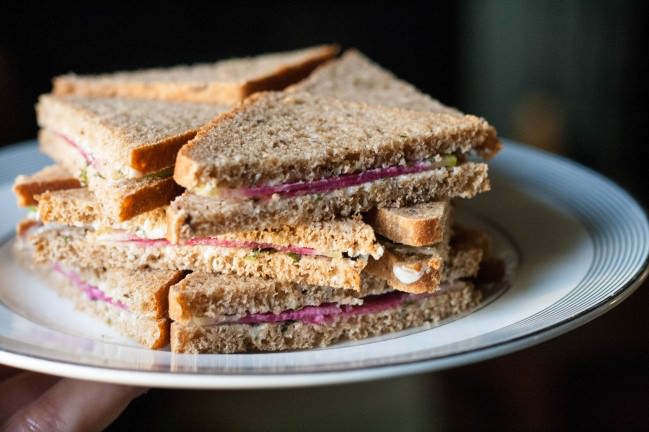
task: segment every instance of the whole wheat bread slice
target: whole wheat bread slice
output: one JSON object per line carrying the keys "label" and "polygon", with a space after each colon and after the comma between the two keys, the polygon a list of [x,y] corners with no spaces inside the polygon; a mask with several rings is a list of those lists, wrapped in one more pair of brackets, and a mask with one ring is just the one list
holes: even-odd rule
{"label": "whole wheat bread slice", "polygon": [[301,92],[290,93],[270,92],[253,95],[231,111],[221,115],[201,130],[198,135],[179,151],[174,172],[174,179],[193,193],[209,194],[216,188],[236,188],[314,180],[361,172],[370,169],[411,164],[430,159],[438,155],[473,151],[490,157],[500,146],[495,129],[483,119],[468,115],[461,116],[442,113],[417,112],[332,99]]}
{"label": "whole wheat bread slice", "polygon": [[271,278],[284,281],[292,281],[343,288],[360,289],[360,273],[367,263],[367,259],[332,258],[314,255],[300,255],[289,253],[199,245],[147,245],[136,242],[124,242],[98,239],[93,231],[82,228],[46,225],[41,229],[32,230],[27,236],[34,247],[34,261],[41,263],[58,262],[91,268],[104,267],[137,270],[143,269],[184,270],[233,274],[240,276]]}
{"label": "whole wheat bread slice", "polygon": [[79,96],[64,96],[42,95],[36,107],[38,124],[43,128],[48,129],[60,136],[74,147],[84,152],[86,161],[90,169],[97,171],[100,176],[111,179],[118,178],[133,178],[160,171],[173,166],[179,148],[196,135],[197,130],[217,115],[229,109],[229,105],[140,100],[130,100],[114,98],[90,98]]}
{"label": "whole wheat bread slice", "polygon": [[72,175],[61,165],[56,164],[47,166],[34,174],[27,176],[21,175],[16,178],[13,186],[13,190],[16,195],[18,205],[21,207],[36,206],[38,202],[35,197],[47,191],[77,188],[81,187],[80,181]]}
{"label": "whole wheat bread slice", "polygon": [[331,61],[319,67],[306,79],[290,87],[287,91],[303,91],[324,96],[376,105],[381,105],[407,109],[415,111],[440,112],[461,115],[458,110],[446,106],[404,81],[397,78],[390,72],[370,60],[357,50],[349,49],[339,58]]}
{"label": "whole wheat bread slice", "polygon": [[162,226],[162,237],[166,229],[166,207],[161,207],[166,205],[176,192],[174,182],[169,189],[167,179],[141,180],[141,187],[134,191],[122,193],[120,200],[116,200],[114,195],[120,195],[115,191],[107,191],[102,194],[98,192],[101,199],[87,188],[70,189],[46,192],[38,196],[38,209],[41,220],[47,223],[56,223],[75,226],[88,226],[92,225],[106,228],[123,229],[134,232],[137,227],[143,224],[149,225],[153,222]]}
{"label": "whole wheat bread slice", "polygon": [[228,232],[254,229],[259,230],[276,226],[302,224],[339,217],[343,218],[378,207],[403,207],[436,200],[447,200],[453,197],[470,198],[481,192],[489,190],[488,167],[483,163],[468,162],[452,168],[439,168],[419,173],[377,180],[366,184],[349,187],[320,195],[305,195],[284,199],[252,200],[238,201],[201,196],[185,192],[174,200],[168,208],[169,228],[169,238],[173,241],[200,236],[215,235]]}
{"label": "whole wheat bread slice", "polygon": [[416,247],[435,244],[442,241],[445,228],[451,212],[451,205],[449,201],[434,201],[413,206],[397,208],[379,208],[371,211],[364,217],[377,233],[393,242]]}
{"label": "whole wheat bread slice", "polygon": [[478,306],[481,296],[480,291],[474,289],[470,282],[455,282],[449,289],[418,301],[408,302],[400,306],[379,312],[344,316],[324,325],[293,321],[252,325],[246,324],[228,324],[209,326],[201,326],[190,323],[173,322],[171,328],[171,351],[181,353],[224,353],[266,351],[281,351],[323,347],[347,340],[358,340],[389,333],[436,323],[442,320],[468,312]]}
{"label": "whole wheat bread slice", "polygon": [[155,99],[200,102],[234,103],[244,99],[252,93],[264,90],[279,90],[306,77],[315,67],[335,56],[339,49],[333,45],[322,45],[294,51],[266,54],[253,57],[225,60],[209,64],[202,64],[97,75],[82,76],[71,74],[60,76],[54,79],[54,94],[72,94],[88,96],[117,96],[131,98]]}

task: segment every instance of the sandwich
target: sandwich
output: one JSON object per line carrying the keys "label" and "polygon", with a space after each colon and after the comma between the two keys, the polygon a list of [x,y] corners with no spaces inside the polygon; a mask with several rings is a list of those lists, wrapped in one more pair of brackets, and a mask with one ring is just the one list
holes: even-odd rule
{"label": "sandwich", "polygon": [[[171,321],[171,351],[181,353],[222,353],[295,350],[322,347],[345,341],[362,339],[435,323],[470,312],[478,306],[482,295],[471,280],[479,271],[479,261],[459,260],[448,267],[441,284],[432,292],[415,294],[394,290],[382,279],[364,273],[361,290],[349,290],[252,278],[239,278],[231,276],[197,272],[189,275],[169,290],[169,314]],[[477,255],[482,252],[472,244],[461,246]]]}
{"label": "sandwich", "polygon": [[[17,229],[30,250],[32,263],[50,268],[67,296],[77,295],[93,313],[120,321],[121,331],[154,348],[170,340],[173,352],[244,352],[312,348],[419,326],[471,311],[481,300],[473,281],[489,252],[488,238],[481,233],[454,226],[450,198],[470,198],[489,189],[487,162],[501,147],[495,131],[485,120],[442,105],[353,50],[334,60],[336,47],[324,47],[205,65],[82,77],[72,75],[56,78],[53,94],[41,97],[38,107],[40,149],[54,158],[57,164],[16,182],[15,191],[22,203],[36,206]],[[139,321],[147,328],[147,338],[133,330]],[[118,287],[117,280],[128,281],[138,292]]]}
{"label": "sandwich", "polygon": [[71,74],[55,77],[53,84],[53,94],[58,95],[76,95],[96,97],[113,97],[229,104],[240,102],[253,93],[268,90],[279,90],[304,78],[319,65],[334,57],[338,51],[338,47],[334,45],[322,45],[299,50],[260,55],[255,57],[230,59],[211,63],[165,68],[112,73],[108,74],[82,76]]}
{"label": "sandwich", "polygon": [[124,221],[136,215],[169,203],[181,191],[171,177],[177,150],[196,134],[198,129],[218,114],[229,109],[227,105],[158,101],[42,95],[37,106],[37,117],[41,130],[39,134],[40,149],[100,197],[104,214],[113,221]]}
{"label": "sandwich", "polygon": [[60,295],[74,302],[77,309],[102,321],[121,334],[132,339],[145,347],[156,349],[169,345],[169,330],[170,324],[167,311],[169,287],[182,279],[184,273],[176,271],[163,271],[147,270],[139,272],[133,272],[121,269],[80,269],[55,262],[48,271],[48,283],[55,288]]}
{"label": "sandwich", "polygon": [[470,153],[489,158],[500,147],[495,131],[487,122],[474,116],[410,111],[328,98],[301,92],[272,92],[253,95],[233,110],[216,118],[179,151],[174,170],[174,180],[187,190],[169,206],[170,240],[209,236],[244,229],[259,229],[341,218],[382,207],[401,207],[457,197],[470,198],[489,189],[487,164],[469,160]]}

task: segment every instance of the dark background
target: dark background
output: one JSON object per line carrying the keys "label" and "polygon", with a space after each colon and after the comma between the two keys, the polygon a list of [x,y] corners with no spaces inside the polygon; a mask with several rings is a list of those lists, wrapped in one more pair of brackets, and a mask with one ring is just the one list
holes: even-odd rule
{"label": "dark background", "polygon": [[[499,131],[500,135],[566,155],[607,175],[633,193],[646,206],[649,190],[646,186],[647,145],[645,140],[648,69],[646,65],[647,15],[646,1],[491,1],[431,2],[427,5],[393,2],[391,6],[321,2],[248,6],[216,3],[212,6],[172,6],[162,2],[88,6],[53,4],[48,7],[25,3],[0,6],[0,147],[36,137],[33,107],[39,94],[50,91],[52,76],[67,72],[90,73],[197,62],[290,49],[327,42],[358,48],[374,60],[449,105],[486,117]],[[463,429],[640,429],[649,423],[649,340],[646,312],[649,302],[646,286],[610,313],[581,328],[542,345],[496,359],[443,372],[363,384],[279,391],[191,392],[155,390],[133,403],[113,427],[118,430],[147,426],[162,429],[191,428],[313,430],[348,428],[380,430]]]}

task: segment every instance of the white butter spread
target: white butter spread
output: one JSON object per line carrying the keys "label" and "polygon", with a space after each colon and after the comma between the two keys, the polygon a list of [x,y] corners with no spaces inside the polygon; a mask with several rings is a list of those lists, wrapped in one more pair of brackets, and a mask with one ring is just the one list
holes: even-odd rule
{"label": "white butter spread", "polygon": [[397,265],[395,265],[392,270],[395,277],[401,282],[405,284],[411,284],[418,281],[422,277],[425,272],[425,269],[418,271],[413,270],[413,269]]}
{"label": "white butter spread", "polygon": [[153,221],[145,219],[139,227],[137,228],[136,233],[141,237],[149,239],[158,239],[165,238],[166,234],[166,224],[159,221]]}

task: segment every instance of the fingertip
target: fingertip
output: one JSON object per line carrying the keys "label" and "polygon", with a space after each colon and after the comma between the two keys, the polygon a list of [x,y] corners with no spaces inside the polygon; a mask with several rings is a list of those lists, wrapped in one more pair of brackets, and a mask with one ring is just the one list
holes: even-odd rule
{"label": "fingertip", "polygon": [[102,430],[116,419],[132,400],[146,393],[147,388],[81,381],[70,379],[62,379],[31,404],[15,413],[6,424],[7,430],[14,431],[85,431]]}

